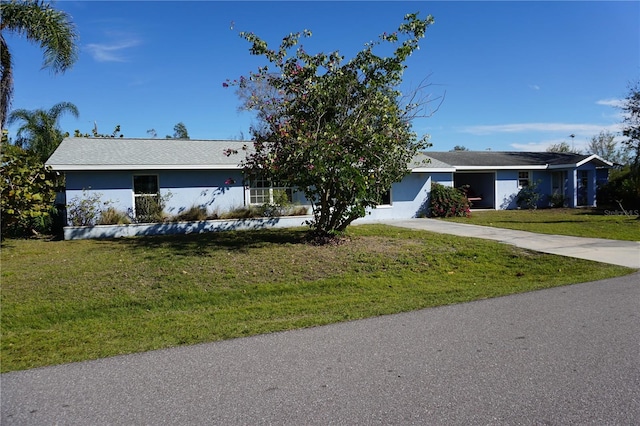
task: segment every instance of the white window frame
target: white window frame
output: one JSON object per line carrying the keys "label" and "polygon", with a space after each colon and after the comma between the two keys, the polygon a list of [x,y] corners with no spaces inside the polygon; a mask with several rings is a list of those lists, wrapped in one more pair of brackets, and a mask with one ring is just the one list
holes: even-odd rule
{"label": "white window frame", "polygon": [[531,185],[531,172],[529,171],[518,171],[518,189],[523,189],[521,188],[527,187]]}
{"label": "white window frame", "polygon": [[[133,207],[134,217],[137,217],[136,204],[136,199],[143,197],[149,197],[156,198],[159,202],[160,193],[160,189],[159,174],[136,174],[132,176]],[[136,181],[135,183],[137,177],[155,177],[157,192],[153,193],[149,193],[145,192],[136,193]]]}
{"label": "white window frame", "polygon": [[279,191],[285,191],[289,202],[293,202],[293,190],[291,187],[281,186],[274,186],[272,182],[268,179],[260,178],[249,180],[249,184],[247,188],[246,195],[247,205],[255,205],[274,204],[274,195]]}

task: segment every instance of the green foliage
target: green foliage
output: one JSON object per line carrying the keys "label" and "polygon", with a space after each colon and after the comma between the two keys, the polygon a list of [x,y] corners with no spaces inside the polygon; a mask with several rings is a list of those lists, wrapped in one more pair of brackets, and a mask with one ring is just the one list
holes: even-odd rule
{"label": "green foliage", "polygon": [[190,139],[187,129],[184,123],[180,122],[173,127],[174,131],[173,136],[167,135],[166,138],[169,139]]}
{"label": "green foliage", "polygon": [[206,207],[200,206],[191,206],[190,208],[172,217],[172,221],[200,221],[212,219],[218,218],[214,215],[209,215],[207,211]]}
{"label": "green foliage", "polygon": [[144,195],[135,198],[135,221],[138,223],[150,223],[163,222],[165,218],[164,214],[165,200],[159,195],[154,196]]}
{"label": "green foliage", "polygon": [[[279,49],[271,51],[265,41],[252,33],[240,33],[241,37],[251,43],[250,54],[265,56],[274,71],[265,66],[238,81],[226,82],[223,86],[236,85],[244,108],[256,112],[260,124],[251,130],[254,142],[243,163],[248,177],[259,175],[285,184],[302,192],[311,203],[314,218],[310,225],[317,234],[341,232],[354,220],[364,216],[367,208],[375,208],[392,184],[399,181],[409,172],[408,165],[415,153],[428,146],[427,137],[419,139],[411,129],[411,119],[422,106],[417,104],[401,105],[402,95],[396,88],[401,82],[406,60],[417,48],[433,18],[419,19],[417,14],[408,14],[396,33],[383,33],[377,42],[370,42],[350,60],[345,62],[339,52],[310,54],[298,45],[300,37],[310,37],[310,32],[290,34],[283,39]],[[391,56],[383,57],[374,54],[374,47],[383,44],[397,45]]]}
{"label": "green foliage", "polygon": [[560,192],[555,192],[549,196],[549,203],[550,207],[555,208],[559,208],[566,207],[567,203],[567,198]]}
{"label": "green foliage", "polygon": [[618,145],[615,141],[615,135],[607,131],[601,131],[598,135],[592,137],[587,148],[588,152],[592,154],[595,154],[604,159],[615,164],[627,164],[629,161],[629,156],[628,149],[618,147]]}
{"label": "green foliage", "polygon": [[103,201],[102,198],[103,194],[98,192],[90,192],[84,189],[82,196],[77,196],[75,197],[67,203],[67,216],[69,224],[73,226],[92,226],[98,224],[101,218],[103,209],[108,208],[112,202],[110,201]]}
{"label": "green foliage", "polygon": [[55,173],[41,163],[38,158],[20,148],[3,143],[0,147],[1,151],[0,172],[0,191],[1,227],[2,237],[9,235],[14,236],[24,236],[38,231],[42,231],[48,227],[52,212],[53,202],[55,198]]}
{"label": "green foliage", "polygon": [[546,150],[548,152],[566,153],[570,153],[581,154],[581,150],[574,147],[574,146],[570,145],[566,142],[563,141],[563,142],[549,146]]}
{"label": "green foliage", "polygon": [[112,207],[107,207],[106,209],[101,211],[99,219],[97,222],[98,225],[109,225],[130,224],[131,220],[126,213],[119,211]]}
{"label": "green foliage", "polygon": [[432,217],[470,217],[470,205],[463,191],[459,189],[442,185],[437,183],[432,184],[429,205],[429,215]]}
{"label": "green foliage", "polygon": [[6,33],[11,33],[21,36],[26,36],[27,40],[40,46],[43,50],[44,57],[43,68],[48,68],[54,72],[63,72],[72,66],[78,56],[78,50],[77,45],[78,35],[69,15],[53,8],[47,2],[40,0],[13,0],[0,2],[0,69],[2,70],[0,80],[0,127],[4,128],[7,114],[11,101],[13,89],[13,73],[12,56],[5,39]]}
{"label": "green foliage", "polygon": [[630,173],[628,179],[632,182],[629,184],[631,192],[640,188],[640,82],[636,82],[635,84],[631,84],[629,88],[629,92],[623,103],[622,110],[624,114],[623,125],[623,136],[627,138],[624,143],[631,158]]}
{"label": "green foliage", "polygon": [[349,229],[349,242],[333,247],[319,247],[303,243],[304,229],[282,229],[93,241],[70,241],[48,242],[32,240],[10,241],[1,250],[2,313],[0,346],[3,372],[183,345],[320,325],[493,297],[580,282],[597,280],[630,273],[631,269],[559,256],[541,254],[494,242],[384,226],[363,225]]}
{"label": "green foliage", "polygon": [[77,108],[74,104],[67,102],[60,102],[48,110],[38,109],[31,111],[23,109],[14,110],[10,115],[8,119],[8,125],[18,121],[22,121],[22,125],[17,129],[15,144],[20,147],[32,152],[35,155],[44,163],[53,153],[62,141],[68,134],[63,133],[58,126],[58,122],[61,116],[65,113],[71,113],[74,117],[78,118],[79,112]]}
{"label": "green foliage", "polygon": [[123,138],[124,136],[121,130],[120,125],[116,125],[112,133],[110,134],[102,134],[98,132],[97,123],[92,130],[91,134],[87,133],[81,133],[79,129],[74,130],[74,137],[78,138],[81,137],[90,138],[88,137],[101,138]]}
{"label": "green foliage", "polygon": [[538,188],[540,182],[531,182],[530,184],[525,186],[521,188],[516,196],[516,203],[519,208],[533,209],[537,209],[540,200],[542,196],[539,191]]}
{"label": "green foliage", "polygon": [[623,208],[629,210],[636,210],[640,209],[640,183],[634,176],[632,166],[628,165],[621,169],[614,169],[610,171],[610,175],[607,183],[599,187],[596,194],[598,207],[604,209],[614,209]]}

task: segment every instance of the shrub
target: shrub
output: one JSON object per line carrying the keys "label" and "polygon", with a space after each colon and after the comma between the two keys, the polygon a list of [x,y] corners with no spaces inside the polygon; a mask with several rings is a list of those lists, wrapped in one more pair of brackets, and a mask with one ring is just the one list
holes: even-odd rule
{"label": "shrub", "polygon": [[201,221],[210,219],[215,218],[215,214],[213,218],[209,216],[206,208],[202,206],[193,206],[188,209],[176,215],[171,219],[174,221]]}
{"label": "shrub", "polygon": [[516,203],[519,208],[537,209],[538,203],[541,197],[541,195],[538,191],[539,182],[532,182],[532,184],[522,187],[516,196]]}
{"label": "shrub", "polygon": [[553,208],[559,208],[566,207],[567,205],[567,199],[562,193],[556,192],[549,196],[549,206]]}
{"label": "shrub", "polygon": [[129,218],[126,213],[119,211],[112,207],[108,207],[108,208],[102,211],[99,219],[96,224],[103,225],[130,224],[131,222]]}
{"label": "shrub", "polygon": [[102,210],[106,207],[107,208],[112,202],[102,200],[102,193],[97,192],[87,193],[87,191],[83,189],[82,197],[78,196],[74,197],[67,205],[67,215],[69,224],[73,226],[92,226],[97,224],[102,214]]}
{"label": "shrub", "polygon": [[172,193],[168,192],[164,195],[156,194],[147,194],[135,198],[135,217],[132,218],[135,223],[154,223],[163,222],[165,219],[165,215],[164,210],[168,200],[172,197]]}
{"label": "shrub", "polygon": [[621,206],[628,210],[635,210],[640,209],[640,184],[634,178],[630,168],[628,166],[621,170],[612,170],[608,182],[600,187],[599,187],[596,195],[597,199],[597,204],[599,208],[608,209],[617,209]]}
{"label": "shrub", "polygon": [[247,207],[236,207],[225,213],[220,214],[220,219],[243,219],[261,217],[263,216],[263,212],[261,207],[253,206]]}
{"label": "shrub", "polygon": [[430,204],[429,211],[431,217],[470,217],[470,208],[468,200],[461,190],[451,187],[444,186],[435,182],[431,187]]}

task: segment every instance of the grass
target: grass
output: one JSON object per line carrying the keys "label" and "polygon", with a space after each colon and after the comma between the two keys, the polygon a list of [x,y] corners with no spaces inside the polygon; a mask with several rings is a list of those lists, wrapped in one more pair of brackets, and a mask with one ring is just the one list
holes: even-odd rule
{"label": "grass", "polygon": [[630,216],[604,213],[595,209],[542,209],[538,210],[474,210],[470,218],[448,218],[443,220],[503,228],[550,234],[632,241],[640,241],[640,220],[637,220],[638,216]]}
{"label": "grass", "polygon": [[304,229],[288,229],[126,239],[70,241],[7,240],[2,243],[1,297],[2,305],[0,352],[3,372],[277,331],[319,325],[487,298],[628,274],[631,269],[575,259],[537,253],[489,241],[456,237],[376,225],[352,227],[346,244],[320,247],[303,244]]}

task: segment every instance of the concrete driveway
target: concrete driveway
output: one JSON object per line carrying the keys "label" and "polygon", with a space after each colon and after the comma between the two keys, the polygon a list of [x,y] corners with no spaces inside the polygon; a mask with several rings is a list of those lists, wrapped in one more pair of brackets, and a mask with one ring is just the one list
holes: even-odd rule
{"label": "concrete driveway", "polygon": [[484,226],[450,222],[436,219],[422,219],[416,219],[385,221],[378,222],[389,225],[455,235],[487,239],[493,240],[540,252],[584,259],[640,269],[640,242],[634,241],[626,241],[542,234]]}

